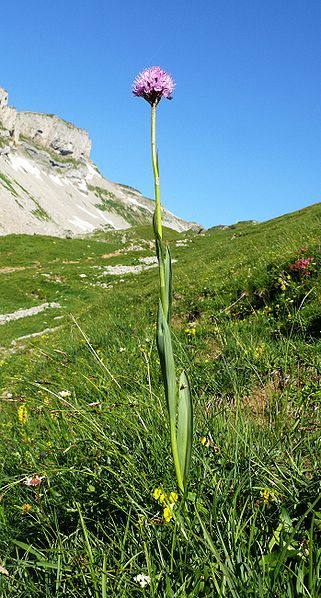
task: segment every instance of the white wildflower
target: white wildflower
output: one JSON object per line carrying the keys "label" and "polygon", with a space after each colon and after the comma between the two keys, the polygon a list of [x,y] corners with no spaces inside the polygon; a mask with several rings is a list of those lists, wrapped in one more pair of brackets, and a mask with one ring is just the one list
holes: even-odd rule
{"label": "white wildflower", "polygon": [[8,571],[5,567],[1,566],[0,567],[0,575],[2,575],[9,576],[9,572]]}
{"label": "white wildflower", "polygon": [[24,484],[30,487],[37,487],[41,485],[42,481],[44,478],[44,476],[40,476],[36,475],[34,476],[29,476],[24,480]]}
{"label": "white wildflower", "polygon": [[62,398],[66,398],[71,396],[71,392],[68,390],[65,390],[58,392],[58,395]]}
{"label": "white wildflower", "polygon": [[133,578],[134,581],[138,583],[143,588],[150,584],[150,576],[142,574],[139,574]]}

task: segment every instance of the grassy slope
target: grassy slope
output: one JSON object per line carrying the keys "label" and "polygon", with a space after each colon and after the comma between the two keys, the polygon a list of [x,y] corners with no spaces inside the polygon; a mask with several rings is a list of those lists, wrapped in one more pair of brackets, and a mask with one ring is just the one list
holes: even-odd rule
{"label": "grassy slope", "polygon": [[[177,247],[174,240],[183,237],[167,230],[174,259],[174,326],[177,363],[189,371],[194,392],[195,440],[187,513],[176,509],[176,520],[164,526],[158,505],[151,497],[152,488],[161,484],[167,493],[175,488],[168,438],[167,423],[154,340],[154,323],[158,276],[155,269],[136,276],[97,278],[103,265],[137,263],[138,257],[152,254],[147,242],[143,251],[130,251],[130,245],[151,238],[151,230],[142,227],[126,233],[126,254],[109,256],[125,246],[122,232],[80,241],[9,235],[0,239],[0,268],[22,266],[28,269],[0,275],[1,314],[55,300],[63,307],[0,326],[2,397],[1,405],[3,498],[0,507],[1,558],[11,577],[0,577],[0,588],[4,596],[163,596],[318,596],[321,560],[320,471],[320,295],[321,257],[319,240],[321,205],[257,225],[246,223],[196,236],[189,233],[187,247]],[[12,339],[58,325],[58,329],[45,337],[23,342],[24,348],[12,354]],[[308,275],[292,271],[289,266],[302,256],[315,258]],[[35,473],[46,477],[39,491],[27,488],[20,480]],[[151,586],[143,591],[132,577],[142,572],[151,576]],[[27,424],[18,424],[17,409],[23,403],[28,408]],[[91,342],[90,347],[70,316],[71,312]],[[91,285],[102,281],[114,286],[110,290]],[[62,398],[57,393],[68,389],[72,395]],[[28,514],[23,513],[22,504],[32,505]]]}

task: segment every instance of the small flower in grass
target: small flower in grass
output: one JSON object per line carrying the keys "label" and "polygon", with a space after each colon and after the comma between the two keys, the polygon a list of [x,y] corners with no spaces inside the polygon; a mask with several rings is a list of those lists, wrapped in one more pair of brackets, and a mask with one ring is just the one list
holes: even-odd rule
{"label": "small flower in grass", "polygon": [[162,488],[155,488],[152,493],[152,497],[162,505],[163,509],[163,518],[166,523],[170,522],[173,517],[173,509],[175,504],[178,500],[178,496],[177,492],[173,491],[168,495],[163,492]]}
{"label": "small flower in grass", "polygon": [[265,488],[260,491],[260,495],[261,499],[260,502],[264,504],[262,505],[270,505],[277,500],[275,493],[267,488]]}
{"label": "small flower in grass", "polygon": [[166,504],[166,496],[162,489],[159,487],[160,488],[155,488],[152,494],[152,496],[155,500],[160,502],[162,505]]}
{"label": "small flower in grass", "polygon": [[156,500],[158,500],[162,492],[161,488],[155,488],[153,492],[152,493],[152,497]]}
{"label": "small flower in grass", "polygon": [[24,503],[22,506],[22,509],[23,513],[27,514],[32,509],[32,505],[28,503]]}
{"label": "small flower in grass", "polygon": [[173,503],[177,502],[178,498],[178,494],[174,491],[172,491],[169,495],[168,499],[170,503],[171,504],[175,504]]}
{"label": "small flower in grass", "polygon": [[142,588],[144,588],[150,584],[150,576],[149,576],[142,573],[134,577],[133,580],[139,584]]}
{"label": "small flower in grass", "polygon": [[195,324],[191,324],[190,326],[185,328],[184,331],[187,335],[191,337],[196,335],[196,326]]}
{"label": "small flower in grass", "polygon": [[44,478],[44,476],[40,476],[37,475],[33,476],[29,476],[24,480],[24,484],[28,486],[29,487],[37,487],[41,485],[42,481]]}
{"label": "small flower in grass", "polygon": [[289,280],[291,280],[291,277],[289,276],[280,275],[277,280],[279,288],[284,292],[286,290],[290,283]]}
{"label": "small flower in grass", "polygon": [[172,99],[172,95],[175,85],[175,84],[170,74],[169,74],[158,66],[154,66],[144,70],[135,78],[132,89],[134,96],[142,97],[152,105],[158,104],[162,97],[169,99]]}
{"label": "small flower in grass", "polygon": [[265,350],[265,346],[264,343],[262,343],[256,347],[255,350],[255,358],[258,359],[262,356]]}
{"label": "small flower in grass", "polygon": [[304,257],[300,259],[299,259],[294,263],[290,265],[290,269],[296,271],[302,271],[306,273],[307,274],[309,274],[308,269],[309,271],[310,266],[313,262],[314,258],[312,257],[304,258]]}
{"label": "small flower in grass", "polygon": [[211,440],[209,436],[202,436],[200,439],[200,443],[207,448],[209,448],[211,444]]}
{"label": "small flower in grass", "polygon": [[1,566],[0,567],[0,575],[9,576],[9,572],[8,571],[5,567]]}
{"label": "small flower in grass", "polygon": [[172,507],[168,506],[164,508],[163,512],[163,516],[166,523],[169,523],[173,517]]}
{"label": "small flower in grass", "polygon": [[27,421],[28,415],[27,409],[25,405],[20,405],[18,408],[17,412],[18,420],[21,425],[25,425]]}
{"label": "small flower in grass", "polygon": [[68,390],[63,390],[59,392],[58,391],[58,395],[62,398],[67,398],[71,396],[71,392]]}

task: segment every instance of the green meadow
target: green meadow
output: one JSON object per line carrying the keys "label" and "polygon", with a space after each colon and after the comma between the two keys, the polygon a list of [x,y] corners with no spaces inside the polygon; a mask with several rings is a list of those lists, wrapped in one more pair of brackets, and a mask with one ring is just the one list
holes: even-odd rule
{"label": "green meadow", "polygon": [[[154,265],[145,259],[154,256],[152,227],[140,226],[125,231],[98,233],[83,239],[64,239],[25,235],[0,237],[0,315],[46,305],[42,312],[0,323],[0,597],[15,597],[154,597],[317,597],[321,595],[321,432],[321,243],[321,203],[261,224],[245,222],[228,227],[181,234],[165,229],[173,260],[173,340],[177,370],[186,369],[191,382],[194,411],[194,437],[187,500],[177,499],[167,522],[155,488],[167,497],[177,490],[170,445],[169,425],[155,340],[155,325],[158,291],[157,267],[133,273],[132,266]],[[118,265],[130,268],[120,274],[109,267]]]}

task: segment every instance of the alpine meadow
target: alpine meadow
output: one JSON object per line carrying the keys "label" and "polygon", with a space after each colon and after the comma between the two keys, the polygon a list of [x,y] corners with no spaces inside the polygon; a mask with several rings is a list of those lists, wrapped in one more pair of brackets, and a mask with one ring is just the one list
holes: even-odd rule
{"label": "alpine meadow", "polygon": [[16,2],[1,6],[3,56],[0,81],[0,598],[321,598],[321,290],[320,65],[321,4],[318,0],[285,2],[270,1],[160,2],[157,7],[146,1]]}
{"label": "alpine meadow", "polygon": [[[43,311],[0,322],[1,328],[1,596],[154,596],[320,596],[321,534],[320,440],[321,344],[320,291],[321,261],[320,242],[321,204],[306,209],[260,224],[245,222],[225,227],[217,227],[201,233],[164,230],[173,260],[172,338],[177,367],[187,370],[192,384],[194,419],[193,447],[186,500],[179,494],[171,457],[169,427],[155,342],[155,322],[158,290],[152,227],[134,227],[126,231],[98,232],[79,240],[10,234],[0,239],[0,277],[2,310],[5,315],[47,304]],[[167,522],[161,500],[167,497],[173,506]]]}

